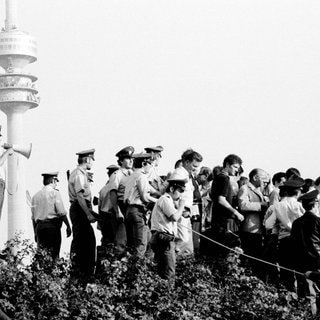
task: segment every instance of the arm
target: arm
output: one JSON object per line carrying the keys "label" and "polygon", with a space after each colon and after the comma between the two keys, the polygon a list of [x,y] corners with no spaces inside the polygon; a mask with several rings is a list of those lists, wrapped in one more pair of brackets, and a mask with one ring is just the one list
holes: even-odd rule
{"label": "arm", "polygon": [[65,223],[66,227],[66,231],[67,237],[70,237],[71,235],[71,229],[68,219],[66,215],[62,216],[62,221]]}
{"label": "arm", "polygon": [[137,180],[137,187],[140,195],[143,202],[156,202],[157,200],[157,199],[151,196],[150,193],[150,186],[148,180],[146,176],[141,176],[140,179]]}
{"label": "arm", "polygon": [[92,223],[96,221],[96,220],[92,214],[91,213],[91,209],[88,208],[86,201],[83,196],[83,191],[81,191],[77,193],[77,200],[80,206],[85,213],[90,223]]}
{"label": "arm", "polygon": [[220,195],[218,198],[218,203],[222,206],[226,208],[230,212],[230,216],[234,215],[239,221],[243,221],[244,220],[244,216],[237,211],[236,209],[231,206],[224,196]]}
{"label": "arm", "polygon": [[169,219],[172,221],[178,221],[181,217],[184,210],[185,202],[183,199],[180,199],[177,210],[171,215]]}
{"label": "arm", "polygon": [[274,209],[272,205],[268,210],[267,209],[266,216],[264,222],[265,227],[268,231],[268,229],[272,229],[276,227],[277,225],[277,217]]}
{"label": "arm", "polygon": [[122,221],[124,220],[124,216],[122,212],[119,210],[118,203],[117,191],[115,190],[111,190],[110,193],[110,199],[113,210],[114,209],[116,216],[116,218]]}
{"label": "arm", "polygon": [[242,186],[239,191],[238,196],[238,201],[239,209],[242,211],[261,211],[261,203],[259,202],[255,202],[251,201],[250,196],[250,191],[247,186]]}

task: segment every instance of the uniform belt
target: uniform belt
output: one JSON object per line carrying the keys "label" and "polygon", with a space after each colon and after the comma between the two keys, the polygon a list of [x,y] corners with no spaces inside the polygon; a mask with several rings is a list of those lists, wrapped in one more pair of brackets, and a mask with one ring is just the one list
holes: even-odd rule
{"label": "uniform belt", "polygon": [[37,220],[36,222],[37,224],[40,223],[38,224],[45,223],[49,223],[56,222],[54,223],[61,221],[61,219],[59,218],[52,218],[50,219]]}

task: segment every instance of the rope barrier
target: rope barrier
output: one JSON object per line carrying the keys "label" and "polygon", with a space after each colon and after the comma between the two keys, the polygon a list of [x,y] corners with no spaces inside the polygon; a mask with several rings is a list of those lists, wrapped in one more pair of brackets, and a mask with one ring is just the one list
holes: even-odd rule
{"label": "rope barrier", "polygon": [[298,275],[305,276],[305,274],[292,269],[288,268],[278,265],[272,263],[246,254],[235,249],[229,247],[210,238],[190,228],[179,223],[179,225],[207,240],[220,246],[233,252],[241,255],[250,259],[252,259],[271,266],[288,271]]}

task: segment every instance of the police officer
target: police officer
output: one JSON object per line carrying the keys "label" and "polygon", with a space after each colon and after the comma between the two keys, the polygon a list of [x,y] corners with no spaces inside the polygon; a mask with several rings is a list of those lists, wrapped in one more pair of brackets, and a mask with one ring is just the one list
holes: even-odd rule
{"label": "police officer", "polygon": [[168,185],[168,183],[164,181],[163,180],[160,176],[158,170],[159,163],[162,156],[163,148],[162,146],[157,146],[155,147],[148,147],[144,148],[146,152],[150,154],[151,155],[152,163],[152,167],[148,175],[148,177],[149,181],[152,186],[159,193],[155,193],[154,195],[160,197],[165,191]]}
{"label": "police officer", "polygon": [[84,283],[88,282],[93,274],[95,265],[95,258],[96,242],[93,227],[90,225],[96,221],[96,213],[92,211],[91,198],[91,188],[87,173],[92,167],[94,159],[94,155],[95,149],[91,149],[76,153],[78,156],[78,165],[76,169],[71,172],[68,183],[69,198],[71,203],[70,210],[70,217],[72,225],[73,237],[71,245],[71,252],[72,272],[75,277],[79,277]]}
{"label": "police officer", "polygon": [[149,230],[148,227],[148,217],[149,205],[156,202],[157,199],[150,194],[154,190],[150,184],[149,185],[148,175],[152,167],[151,155],[147,153],[133,154],[134,162],[134,171],[129,178],[126,184],[124,198],[128,205],[126,216],[126,222],[128,246],[133,249],[133,254],[141,257],[145,255],[147,248]]}
{"label": "police officer", "polygon": [[59,257],[61,242],[61,230],[62,222],[65,222],[67,237],[71,236],[71,229],[62,200],[60,193],[56,188],[58,180],[58,172],[53,172],[51,173],[42,173],[44,187],[32,197],[32,218],[36,240],[38,247],[47,249],[51,254],[54,259]]}
{"label": "police officer", "polygon": [[127,207],[124,201],[124,195],[126,183],[131,173],[132,173],[134,148],[131,145],[120,150],[116,155],[120,168],[113,173],[105,186],[99,191],[99,214],[103,217],[103,221],[100,225],[102,236],[101,244],[104,248],[111,244],[115,244],[115,252],[118,257],[124,256],[127,241],[126,230],[124,222]]}

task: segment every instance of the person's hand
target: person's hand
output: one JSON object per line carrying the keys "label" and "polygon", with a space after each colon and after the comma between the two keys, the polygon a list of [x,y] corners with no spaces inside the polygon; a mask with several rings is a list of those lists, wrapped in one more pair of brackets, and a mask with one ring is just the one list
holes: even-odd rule
{"label": "person's hand", "polygon": [[124,214],[123,216],[122,212],[118,211],[116,214],[116,217],[117,221],[121,223],[122,222],[124,222]]}
{"label": "person's hand", "polygon": [[91,212],[88,216],[88,219],[90,223],[93,223],[97,221],[97,220],[93,214],[92,216]]}
{"label": "person's hand", "polygon": [[66,230],[67,239],[69,237],[70,237],[72,232],[70,227],[68,226]]}
{"label": "person's hand", "polygon": [[244,220],[244,216],[240,213],[237,211],[234,213],[238,220],[241,222]]}
{"label": "person's hand", "polygon": [[182,199],[182,197],[179,201],[179,206],[180,206],[184,207],[185,205],[185,199]]}

